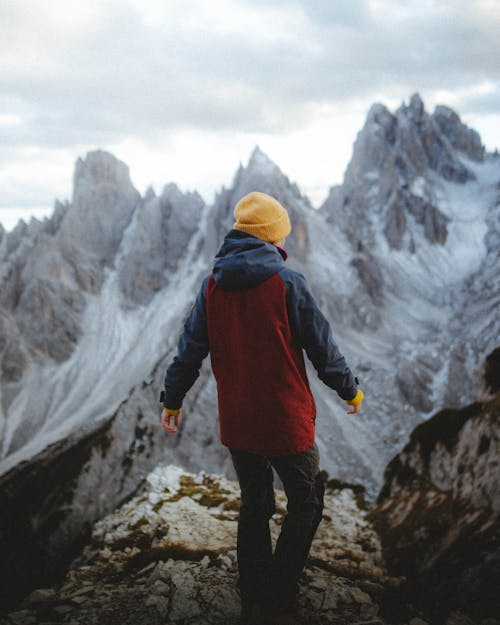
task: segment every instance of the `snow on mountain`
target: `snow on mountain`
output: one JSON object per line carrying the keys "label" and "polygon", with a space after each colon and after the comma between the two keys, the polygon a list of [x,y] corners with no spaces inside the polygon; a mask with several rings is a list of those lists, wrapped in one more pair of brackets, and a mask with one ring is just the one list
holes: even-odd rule
{"label": "snow on mountain", "polygon": [[[183,197],[178,197],[182,208],[196,211],[195,228],[184,238],[185,250],[173,247],[173,254],[167,256],[161,251],[166,242],[160,237],[150,240],[147,249],[143,231],[144,214],[151,216],[152,223],[162,210],[162,202],[137,203],[122,234],[120,245],[116,245],[114,232],[112,244],[107,241],[96,248],[101,256],[95,269],[102,272],[99,292],[82,294],[79,309],[78,341],[72,348],[71,355],[62,362],[39,362],[34,358],[23,377],[23,385],[6,410],[2,439],[3,471],[40,451],[49,444],[62,438],[84,424],[87,430],[107,416],[114,413],[136,383],[149,374],[173,341],[170,328],[181,323],[186,307],[206,266],[206,261],[199,254],[199,244],[203,237],[206,214],[202,215],[199,197],[193,198],[194,206],[182,206]],[[156,253],[164,259],[164,275],[170,261],[181,264],[179,271],[172,274],[170,283],[160,292],[155,282],[145,280],[148,268],[146,264],[134,263],[138,242],[142,237],[144,258],[154,258]],[[141,281],[141,290],[136,291],[135,298],[146,298],[151,304],[130,309],[130,285],[135,280]],[[58,245],[62,236],[66,245],[72,227],[63,221],[64,230],[58,230],[54,244]],[[107,270],[102,260],[110,257],[103,250],[113,251],[113,268]],[[51,333],[44,340],[56,342],[58,337]],[[163,196],[176,195],[170,188]],[[29,420],[20,419],[17,415],[29,415]],[[100,256],[92,254],[91,262]],[[88,269],[78,264],[79,271]],[[57,282],[57,288],[62,289],[61,283]]]}
{"label": "snow on mountain", "polygon": [[359,378],[367,396],[363,412],[354,418],[346,416],[344,404],[310,372],[311,383],[318,403],[318,440],[325,469],[339,478],[365,483],[372,496],[381,484],[384,467],[415,426],[441,406],[463,404],[475,396],[483,357],[497,346],[499,335],[499,197],[500,158],[485,153],[478,134],[464,126],[454,111],[441,106],[429,115],[417,95],[393,114],[381,105],[373,105],[357,138],[343,186],[334,188],[319,211],[258,147],[246,167],[240,167],[230,188],[223,188],[212,206],[206,206],[198,194],[184,194],[170,183],[158,197],[151,191],[142,199],[130,182],[127,167],[105,152],[93,152],[76,164],[73,202],[58,205],[52,218],[0,234],[0,357],[1,361],[0,416],[0,473],[4,473],[66,436],[82,436],[119,417],[129,421],[131,432],[143,418],[148,422],[148,434],[133,449],[124,431],[121,452],[132,464],[154,444],[163,450],[165,459],[193,470],[229,471],[226,451],[217,442],[215,388],[207,363],[186,401],[182,427],[177,437],[166,439],[158,423],[158,397],[165,365],[172,356],[185,315],[224,233],[231,227],[233,206],[245,193],[256,189],[275,195],[290,211],[294,231],[287,244],[290,264],[306,275],[323,309],[331,319],[334,336]]}
{"label": "snow on mountain", "polygon": [[[500,335],[498,304],[500,285],[498,274],[498,231],[500,158],[483,153],[478,135],[461,124],[456,114],[439,106],[433,115],[426,114],[419,96],[413,96],[408,106],[404,105],[393,115],[382,104],[372,107],[365,126],[358,136],[343,186],[333,190],[319,213],[349,240],[350,252],[343,257],[358,276],[350,277],[341,319],[344,323],[350,309],[352,322],[345,339],[361,369],[360,376],[368,394],[365,413],[355,421],[365,424],[378,461],[371,465],[378,481],[382,467],[416,424],[443,406],[457,406],[471,401],[481,386],[479,374],[485,354],[497,347]],[[317,288],[324,293],[330,278],[326,269],[321,274],[326,280]],[[330,256],[326,266],[338,266],[339,259]],[[353,328],[358,336],[349,335]]]}

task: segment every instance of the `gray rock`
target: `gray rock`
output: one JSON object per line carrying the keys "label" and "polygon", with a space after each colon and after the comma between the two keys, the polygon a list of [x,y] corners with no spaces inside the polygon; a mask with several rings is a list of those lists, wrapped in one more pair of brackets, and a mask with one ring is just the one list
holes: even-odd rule
{"label": "gray rock", "polygon": [[464,125],[455,111],[445,106],[437,106],[433,114],[433,118],[437,123],[441,131],[448,139],[453,147],[462,152],[470,159],[479,162],[484,161],[485,151],[478,133]]}
{"label": "gray rock", "polygon": [[194,233],[198,231],[204,203],[199,194],[182,194],[175,185],[168,185],[159,198],[153,197],[138,208],[134,220],[133,229],[127,240],[126,252],[121,259],[118,269],[119,284],[124,297],[125,306],[132,307],[138,304],[144,306],[148,304],[156,293],[167,285],[171,276],[185,257],[187,247]]}
{"label": "gray rock", "polygon": [[409,194],[405,203],[409,213],[415,218],[418,223],[424,226],[424,233],[426,238],[432,243],[438,243],[442,245],[446,242],[447,236],[447,223],[451,220],[442,214],[440,210],[428,202],[419,197]]}
{"label": "gray rock", "polygon": [[27,599],[28,603],[41,603],[54,600],[57,596],[55,590],[51,588],[45,588],[43,589],[39,589],[35,590],[31,593]]}
{"label": "gray rock", "polygon": [[458,410],[443,410],[416,428],[404,450],[394,458],[386,470],[384,487],[379,498],[379,504],[370,514],[382,536],[385,554],[395,571],[408,576],[410,583],[417,584],[429,605],[486,618],[498,613],[500,608],[492,580],[497,579],[500,571],[500,554],[497,537],[500,530],[500,477],[498,471],[498,459],[500,455],[500,438],[497,425],[500,417],[498,396],[489,401],[473,404]]}
{"label": "gray rock", "polygon": [[391,248],[399,250],[403,248],[404,236],[406,232],[407,219],[402,205],[397,197],[393,197],[389,203],[385,219],[385,225],[384,232]]}
{"label": "gray rock", "polygon": [[9,614],[10,622],[16,625],[32,625],[37,623],[36,613],[30,610],[20,610]]}
{"label": "gray rock", "polygon": [[29,284],[22,294],[16,311],[17,323],[26,345],[32,353],[47,356],[57,362],[62,362],[70,356],[81,334],[79,320],[85,306],[85,300],[81,292],[56,283],[40,280],[35,283]]}

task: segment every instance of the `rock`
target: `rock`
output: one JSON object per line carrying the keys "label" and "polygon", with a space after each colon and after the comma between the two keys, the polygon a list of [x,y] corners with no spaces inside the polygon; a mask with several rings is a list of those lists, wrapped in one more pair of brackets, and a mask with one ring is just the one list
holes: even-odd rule
{"label": "rock", "polygon": [[102,151],[88,152],[85,160],[79,159],[76,164],[74,176],[74,189],[72,205],[63,217],[59,231],[62,252],[65,259],[76,268],[78,264],[77,278],[82,288],[95,292],[102,283],[104,266],[111,266],[126,228],[129,224],[135,209],[139,203],[140,197],[131,182],[127,166],[110,154]]}
{"label": "rock", "polygon": [[474,621],[473,621],[465,615],[456,612],[452,612],[446,621],[445,625],[475,625]]}
{"label": "rock", "polygon": [[68,604],[62,604],[56,606],[52,608],[54,612],[55,612],[60,615],[65,615],[70,613],[73,612],[74,608],[72,605]]}
{"label": "rock", "polygon": [[72,603],[74,603],[77,605],[81,605],[89,601],[90,600],[88,596],[84,595],[73,595],[71,598]]}
{"label": "rock", "polygon": [[172,621],[190,619],[199,616],[202,612],[202,608],[197,599],[197,586],[192,574],[186,571],[179,572],[173,571],[171,578],[173,586],[172,603],[172,607],[169,616]]}
{"label": "rock", "polygon": [[145,602],[145,606],[152,607],[163,617],[167,616],[169,609],[170,604],[169,599],[163,596],[154,595],[150,595]]}
{"label": "rock", "polygon": [[409,621],[408,625],[429,625],[427,622],[422,619],[418,617],[414,617]]}
{"label": "rock", "polygon": [[355,602],[361,604],[371,604],[372,600],[370,596],[365,592],[354,586],[351,590],[352,597]]}
{"label": "rock", "polygon": [[168,595],[170,591],[170,585],[166,583],[160,579],[156,580],[151,588],[151,592],[156,595]]}
{"label": "rock", "polygon": [[39,589],[35,590],[29,595],[27,599],[28,603],[41,603],[54,600],[57,595],[54,589],[50,588],[45,588],[43,589]]}
{"label": "rock", "polygon": [[[84,623],[105,622],[113,625],[159,625],[166,622],[176,625],[183,623],[217,623],[228,625],[237,619],[240,611],[236,566],[236,523],[220,513],[226,503],[238,500],[239,484],[218,476],[180,474],[176,467],[158,469],[148,477],[144,491],[94,525],[91,540],[80,557],[73,564],[59,590],[38,591],[38,597],[59,597],[54,613],[66,619]],[[380,548],[376,535],[366,522],[356,502],[356,495],[351,488],[342,490],[338,485],[334,491],[328,491],[325,498],[325,520],[320,526],[301,588],[299,603],[306,612],[326,625],[335,625],[339,612],[351,622],[371,618],[378,613],[378,607],[367,592],[357,585],[365,581],[367,589],[384,588],[390,579],[380,558]],[[283,492],[276,490],[277,512],[270,523],[274,542],[282,526],[286,498]],[[148,538],[139,552],[130,546],[137,540],[137,530]],[[345,573],[350,567],[356,572],[355,581],[338,575],[338,567]],[[33,602],[39,621],[43,613],[43,603]],[[333,552],[344,564],[340,567],[331,560]],[[365,564],[366,576],[360,567],[360,563]],[[369,545],[370,549],[364,550],[362,545]],[[167,526],[168,532],[158,531]]]}
{"label": "rock", "polygon": [[29,610],[20,610],[9,614],[10,621],[16,625],[31,625],[37,623],[36,615],[33,611]]}
{"label": "rock", "polygon": [[339,609],[338,608],[338,599],[336,595],[335,588],[332,584],[326,590],[326,592],[324,593],[321,605],[321,610],[327,612]]}
{"label": "rock", "polygon": [[360,617],[363,618],[368,618],[377,616],[377,615],[379,611],[379,606],[375,604],[369,603],[363,603],[362,605],[361,603],[360,613]]}
{"label": "rock", "polygon": [[500,605],[494,580],[500,578],[500,552],[498,542],[500,527],[500,477],[498,471],[498,460],[500,456],[500,438],[498,425],[500,417],[499,400],[497,393],[488,399],[457,410],[443,410],[416,428],[402,452],[395,457],[386,470],[384,487],[380,494],[377,507],[369,513],[369,518],[374,521],[383,541],[384,553],[394,572],[408,578],[407,590],[415,592],[415,601],[438,618],[453,609],[466,621],[469,616],[477,621],[500,613]]}
{"label": "rock", "polygon": [[464,125],[455,111],[445,106],[437,106],[433,114],[433,118],[437,123],[441,131],[448,139],[454,148],[458,149],[469,158],[477,162],[484,161],[485,151],[478,133]]}
{"label": "rock", "polygon": [[424,233],[427,240],[431,243],[445,245],[448,235],[447,224],[451,221],[440,210],[429,202],[418,196],[408,194],[404,199],[407,211],[413,216],[418,223],[424,226]]}
{"label": "rock", "polygon": [[184,257],[190,240],[198,230],[204,205],[202,198],[196,193],[182,194],[176,186],[172,184],[166,186],[161,196],[143,202],[135,217],[134,226],[127,239],[127,249],[120,261],[118,269],[118,280],[124,299],[124,304],[128,309],[139,305],[144,306],[148,304],[156,293],[165,287]]}

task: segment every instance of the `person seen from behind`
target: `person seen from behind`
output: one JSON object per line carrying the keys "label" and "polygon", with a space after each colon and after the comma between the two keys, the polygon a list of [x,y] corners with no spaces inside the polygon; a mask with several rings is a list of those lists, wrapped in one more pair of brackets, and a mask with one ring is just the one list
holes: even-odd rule
{"label": "person seen from behind", "polygon": [[[324,489],[315,437],[316,408],[305,369],[304,351],[315,368],[320,379],[350,405],[349,415],[359,412],[363,399],[362,391],[333,339],[328,321],[320,310],[303,276],[285,266],[287,255],[283,247],[291,229],[288,212],[276,199],[264,193],[252,192],[241,199],[234,208],[235,221],[215,258],[212,274],[203,280],[194,305],[185,323],[175,358],[167,370],[161,400],[163,404],[162,423],[169,434],[177,431],[183,399],[197,378],[203,360],[209,352],[217,385],[220,439],[229,449],[241,490],[241,499],[237,535],[237,558],[242,609],[241,624],[297,625],[296,603],[299,581],[309,553],[312,541],[322,516]],[[276,510],[273,486],[273,468],[281,479],[287,498],[287,512],[273,553],[269,521]]]}

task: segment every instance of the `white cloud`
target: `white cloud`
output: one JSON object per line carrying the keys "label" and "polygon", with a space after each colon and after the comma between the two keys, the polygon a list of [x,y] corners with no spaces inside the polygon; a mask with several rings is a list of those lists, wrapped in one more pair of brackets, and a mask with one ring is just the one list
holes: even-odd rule
{"label": "white cloud", "polygon": [[[339,182],[347,164],[350,147],[372,101],[381,100],[392,108],[419,90],[428,109],[440,102],[454,107],[460,115],[487,130],[486,145],[499,146],[500,126],[491,123],[499,111],[500,57],[500,13],[496,0],[442,2],[427,0],[418,3],[393,0],[193,0],[96,0],[59,2],[55,0],[20,0],[0,4],[0,131],[4,143],[0,151],[0,193],[2,205],[25,205],[66,193],[75,157],[95,147],[119,151],[137,177],[146,180],[148,170],[157,182],[162,170],[155,164],[162,159],[171,164],[169,179],[210,196],[220,185],[228,183],[239,161],[247,159],[256,142],[317,202],[332,183]],[[32,179],[34,170],[50,172],[35,184]],[[37,159],[23,150],[39,150]]]}

